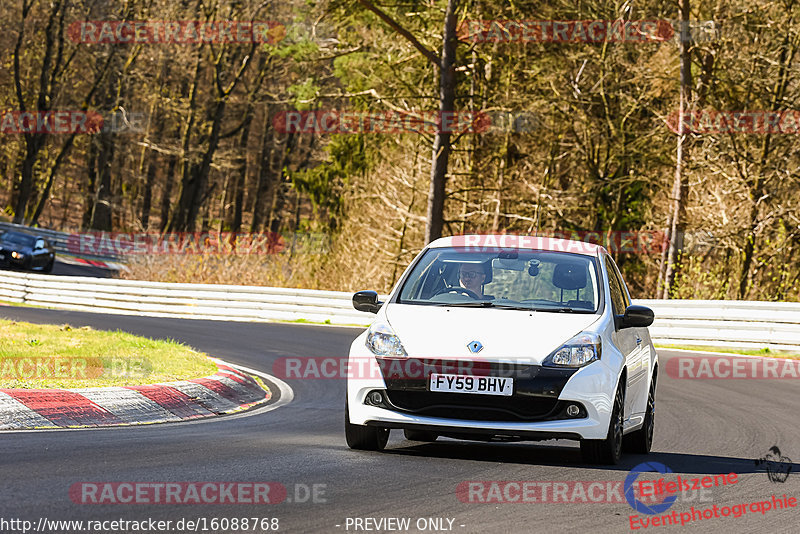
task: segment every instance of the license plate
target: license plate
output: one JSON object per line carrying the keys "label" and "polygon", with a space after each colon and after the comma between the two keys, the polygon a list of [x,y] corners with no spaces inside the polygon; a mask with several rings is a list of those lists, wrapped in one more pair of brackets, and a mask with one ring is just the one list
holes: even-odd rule
{"label": "license plate", "polygon": [[511,396],[513,393],[513,378],[509,377],[471,376],[467,375],[442,374],[431,373],[429,391],[436,392],[463,393],[484,394],[488,395]]}

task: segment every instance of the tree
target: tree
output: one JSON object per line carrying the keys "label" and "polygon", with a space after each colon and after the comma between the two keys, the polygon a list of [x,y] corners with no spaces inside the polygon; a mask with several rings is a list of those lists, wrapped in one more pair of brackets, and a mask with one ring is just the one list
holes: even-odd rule
{"label": "tree", "polygon": [[427,48],[409,32],[383,11],[368,0],[357,0],[364,6],[376,15],[423,54],[439,71],[439,123],[433,144],[430,185],[428,200],[425,240],[429,242],[441,237],[444,224],[444,213],[448,164],[451,151],[451,132],[441,124],[455,109],[455,73],[456,51],[458,41],[456,33],[457,22],[456,18],[457,0],[448,0],[445,14],[443,36],[442,54],[439,56]]}

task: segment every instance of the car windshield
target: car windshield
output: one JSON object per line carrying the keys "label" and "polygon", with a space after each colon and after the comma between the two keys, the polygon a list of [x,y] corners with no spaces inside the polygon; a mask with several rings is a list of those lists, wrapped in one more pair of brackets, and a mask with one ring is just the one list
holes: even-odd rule
{"label": "car windshield", "polygon": [[20,245],[24,246],[33,247],[35,241],[35,237],[24,234],[17,232],[9,231],[0,236],[0,240],[7,243],[16,245]]}
{"label": "car windshield", "polygon": [[472,307],[489,307],[532,310],[552,312],[597,313],[599,300],[597,266],[594,257],[573,253],[531,250],[490,250],[472,251],[451,247],[429,249],[409,275],[400,292],[398,302],[408,304]]}

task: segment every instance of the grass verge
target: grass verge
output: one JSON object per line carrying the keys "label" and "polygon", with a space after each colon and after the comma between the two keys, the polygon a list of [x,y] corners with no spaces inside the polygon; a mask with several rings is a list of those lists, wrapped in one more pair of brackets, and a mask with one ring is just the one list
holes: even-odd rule
{"label": "grass verge", "polygon": [[68,325],[43,325],[5,320],[0,320],[0,388],[73,388],[138,385],[208,376],[216,372],[216,365],[204,354],[176,341],[153,340],[123,332],[98,331],[88,327],[74,328]]}

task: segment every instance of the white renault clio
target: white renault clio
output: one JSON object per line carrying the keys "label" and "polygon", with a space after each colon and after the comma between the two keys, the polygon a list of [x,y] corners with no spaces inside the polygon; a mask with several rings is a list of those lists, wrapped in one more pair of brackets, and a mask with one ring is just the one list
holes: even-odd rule
{"label": "white renault clio", "polygon": [[653,437],[658,360],[647,329],[654,319],[651,309],[631,304],[629,292],[612,258],[602,246],[567,240],[511,235],[476,235],[441,238],[428,245],[409,266],[385,302],[379,302],[375,291],[360,291],[353,296],[354,308],[378,314],[371,326],[354,341],[349,352],[345,420],[346,442],[353,449],[380,450],[386,446],[390,429],[403,429],[408,440],[432,441],[441,436],[459,439],[502,441],[578,439],[585,460],[594,463],[618,463],[623,445],[631,452],[649,453]]}

